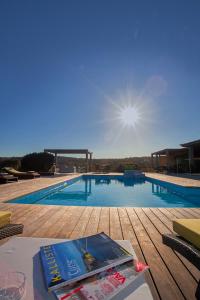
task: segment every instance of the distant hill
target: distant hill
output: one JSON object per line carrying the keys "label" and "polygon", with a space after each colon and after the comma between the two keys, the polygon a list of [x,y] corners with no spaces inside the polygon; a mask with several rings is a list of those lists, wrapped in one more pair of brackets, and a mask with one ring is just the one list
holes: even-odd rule
{"label": "distant hill", "polygon": [[[92,159],[92,171],[98,171],[117,172],[121,172],[125,169],[130,168],[140,169],[144,171],[150,171],[151,169],[151,158],[147,156],[143,157],[139,157],[117,158],[106,158]],[[85,158],[66,157],[62,156],[58,156],[57,161],[57,166],[60,172],[72,172],[74,166],[78,170],[84,171],[85,169]],[[2,161],[9,160],[21,160],[21,157],[0,157],[0,164]]]}
{"label": "distant hill", "polygon": [[21,160],[21,157],[0,157],[0,163],[1,161],[10,160]]}

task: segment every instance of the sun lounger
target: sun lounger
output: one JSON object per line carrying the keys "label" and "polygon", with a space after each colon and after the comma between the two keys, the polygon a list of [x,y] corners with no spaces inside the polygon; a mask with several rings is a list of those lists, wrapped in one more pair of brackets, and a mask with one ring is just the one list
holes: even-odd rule
{"label": "sun lounger", "polygon": [[[163,237],[163,243],[179,253],[185,257],[194,265],[200,270],[200,219],[178,219],[175,221],[173,221],[173,227],[174,231],[179,235],[173,234],[163,234],[162,239]],[[200,280],[198,286],[196,293],[196,298],[200,300]]]}
{"label": "sun lounger", "polygon": [[4,170],[8,173],[14,176],[16,176],[20,179],[31,179],[35,178],[40,177],[40,174],[34,171],[22,172],[18,171],[13,168],[9,167],[4,167]]}
{"label": "sun lounger", "polygon": [[23,226],[24,228],[23,224],[9,224],[1,228],[0,229],[0,240],[5,238],[19,234],[21,234],[23,231]]}
{"label": "sun lounger", "polygon": [[18,181],[18,177],[11,175],[7,173],[0,173],[0,183],[6,183],[16,181]]}
{"label": "sun lounger", "polygon": [[11,214],[11,212],[9,211],[0,211],[0,228],[1,228],[9,224],[10,224]]}
{"label": "sun lounger", "polygon": [[11,212],[9,211],[0,211],[0,240],[4,238],[6,238],[14,235],[19,234],[23,232],[23,225],[21,224],[10,224],[11,220]]}

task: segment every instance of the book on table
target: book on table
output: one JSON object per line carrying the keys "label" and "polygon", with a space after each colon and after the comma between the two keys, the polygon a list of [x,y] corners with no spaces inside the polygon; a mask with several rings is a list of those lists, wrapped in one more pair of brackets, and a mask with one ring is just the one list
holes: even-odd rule
{"label": "book on table", "polygon": [[40,252],[45,282],[48,290],[55,290],[61,287],[74,283],[83,279],[117,266],[129,261],[133,260],[133,256],[121,246],[104,233],[94,235],[74,240],[41,247]]}
{"label": "book on table", "polygon": [[95,300],[100,300],[123,299],[132,293],[133,285],[135,281],[148,267],[148,266],[138,261],[133,260],[109,269],[75,283],[76,284],[69,285],[54,291],[54,293],[58,300]]}

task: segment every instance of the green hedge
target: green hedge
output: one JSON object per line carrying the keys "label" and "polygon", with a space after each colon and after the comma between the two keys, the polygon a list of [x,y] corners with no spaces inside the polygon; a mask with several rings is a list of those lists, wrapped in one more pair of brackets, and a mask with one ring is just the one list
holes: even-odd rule
{"label": "green hedge", "polygon": [[37,153],[35,152],[33,153],[31,153],[24,156],[21,161],[21,168],[25,171],[30,171],[32,170],[40,172],[48,172],[49,170],[52,166],[54,162],[54,156],[51,154],[44,152]]}

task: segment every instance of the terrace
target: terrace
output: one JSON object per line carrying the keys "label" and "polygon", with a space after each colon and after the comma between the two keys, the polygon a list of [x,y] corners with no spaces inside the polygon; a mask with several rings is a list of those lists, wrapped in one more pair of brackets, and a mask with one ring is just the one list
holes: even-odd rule
{"label": "terrace", "polygon": [[188,152],[187,148],[181,148],[171,149],[167,148],[159,151],[157,151],[151,154],[152,164],[153,170],[154,168],[157,170],[166,169],[164,170],[169,171],[173,170],[173,171],[178,173],[180,168],[179,163],[180,165],[180,161],[186,159],[187,157]]}
{"label": "terrace", "polygon": [[173,149],[169,148],[163,149],[152,153],[151,156],[152,168],[159,171],[163,170],[171,172],[182,173],[199,173],[200,171],[200,140],[196,140],[189,142],[180,144],[181,148],[177,148]]}
{"label": "terrace", "polygon": [[[195,299],[195,292],[200,275],[200,273],[195,267],[179,254],[162,244],[162,233],[169,233],[173,231],[172,226],[172,220],[178,218],[200,218],[200,209],[196,208],[141,208],[123,207],[119,208],[115,207],[97,207],[42,205],[27,205],[4,203],[8,200],[75,177],[79,175],[70,175],[66,176],[49,178],[39,178],[0,186],[0,210],[9,210],[13,212],[13,222],[24,223],[24,229],[23,236],[32,237],[41,237],[68,238],[72,239],[104,231],[114,239],[125,239],[130,240],[137,254],[139,259],[145,262],[150,266],[150,270],[146,275],[146,279],[150,287],[154,299]],[[155,178],[184,186],[199,187],[200,182],[195,180],[180,178],[159,174],[148,174],[151,178]]]}

